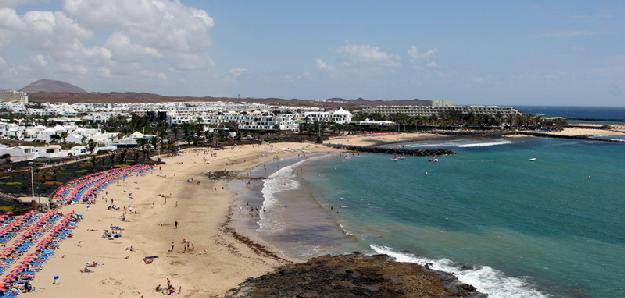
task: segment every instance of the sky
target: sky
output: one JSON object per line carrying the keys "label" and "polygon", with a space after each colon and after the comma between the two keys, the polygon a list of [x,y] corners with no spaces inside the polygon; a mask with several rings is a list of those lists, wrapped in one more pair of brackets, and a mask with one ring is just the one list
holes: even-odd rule
{"label": "sky", "polygon": [[458,104],[625,106],[625,1],[413,1],[321,0],[313,1],[105,0],[0,0],[0,88],[20,88],[37,79],[44,78],[66,81],[92,92],[148,92],[170,95],[269,97],[312,99],[342,98],[393,99],[447,99]]}

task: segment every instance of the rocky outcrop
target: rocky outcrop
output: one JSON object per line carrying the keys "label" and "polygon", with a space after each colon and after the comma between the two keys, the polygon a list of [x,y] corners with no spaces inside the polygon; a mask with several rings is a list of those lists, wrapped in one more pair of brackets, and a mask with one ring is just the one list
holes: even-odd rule
{"label": "rocky outcrop", "polygon": [[367,153],[375,153],[394,154],[410,156],[434,156],[451,155],[455,153],[452,150],[446,149],[428,149],[406,148],[393,148],[370,146],[354,146],[339,144],[328,144],[327,146],[338,149],[345,150]]}
{"label": "rocky outcrop", "polygon": [[236,288],[231,289],[226,293],[226,297],[487,297],[472,286],[460,283],[455,276],[444,272],[431,270],[417,264],[395,262],[391,257],[385,255],[367,256],[357,253],[339,256],[325,256],[313,258],[306,263],[290,264],[280,267],[274,272],[259,277],[247,279]]}

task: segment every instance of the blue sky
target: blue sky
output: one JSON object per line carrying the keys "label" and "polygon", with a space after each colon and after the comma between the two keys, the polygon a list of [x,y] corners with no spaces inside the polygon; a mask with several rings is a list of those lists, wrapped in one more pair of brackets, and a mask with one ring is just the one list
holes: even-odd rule
{"label": "blue sky", "polygon": [[328,97],[391,99],[429,99],[444,98],[460,104],[495,104],[625,106],[625,3],[621,1],[517,1],[471,1],[451,3],[404,1],[252,1],[88,0],[1,0],[0,5],[0,87],[18,88],[33,80],[44,77],[69,81],[90,91],[138,91],[174,95],[202,95],[301,98],[323,99]]}

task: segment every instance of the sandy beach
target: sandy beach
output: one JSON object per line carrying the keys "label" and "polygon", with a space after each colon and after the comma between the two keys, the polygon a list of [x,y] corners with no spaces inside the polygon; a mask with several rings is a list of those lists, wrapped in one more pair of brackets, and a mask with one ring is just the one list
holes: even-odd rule
{"label": "sandy beach", "polygon": [[355,146],[372,146],[392,143],[414,141],[429,139],[440,137],[439,135],[428,133],[379,133],[381,134],[357,135],[350,135],[335,137],[325,142],[328,144],[337,144]]}
{"label": "sandy beach", "polygon": [[[74,210],[86,216],[75,230],[73,237],[65,240],[55,254],[37,275],[33,283],[37,291],[24,295],[32,297],[159,297],[163,294],[154,291],[158,285],[165,287],[168,279],[176,289],[180,288],[183,297],[220,296],[249,277],[259,276],[288,261],[249,246],[236,238],[224,225],[227,221],[234,196],[225,185],[225,180],[211,180],[202,173],[209,171],[243,171],[260,164],[278,158],[287,158],[301,154],[329,152],[329,147],[307,143],[280,143],[268,145],[249,145],[213,151],[214,157],[205,149],[188,149],[173,157],[163,157],[164,165],[155,168],[153,172],[141,177],[132,177],[108,187],[98,195],[97,204],[88,207],[82,204],[62,207],[63,212]],[[123,236],[114,240],[102,238],[103,230],[110,230],[111,225],[121,227]],[[87,263],[98,262],[92,273],[80,273]],[[142,259],[146,256],[159,256],[152,264],[145,264]],[[120,210],[106,210],[112,198]],[[126,215],[126,222],[121,219],[123,207],[132,208]],[[184,240],[189,241],[193,249],[185,252]],[[57,284],[52,283],[54,276],[60,276]]]}
{"label": "sandy beach", "polygon": [[618,126],[610,129],[598,128],[590,128],[572,127],[568,127],[559,132],[547,132],[546,134],[556,135],[571,136],[591,136],[595,135],[614,136],[625,136],[625,130],[622,126]]}
{"label": "sandy beach", "polygon": [[[212,171],[244,172],[266,162],[311,154],[338,152],[317,143],[285,143],[240,146],[214,150],[203,148],[184,149],[178,156],[161,156],[164,163],[145,176],[132,176],[109,186],[99,194],[95,205],[78,204],[60,207],[60,211],[65,213],[73,210],[85,216],[70,238],[66,239],[32,282],[35,292],[23,294],[28,297],[65,297],[80,296],[103,297],[159,297],[164,295],[155,290],[157,286],[166,287],[169,281],[185,297],[223,296],[225,292],[251,277],[259,276],[294,260],[285,258],[257,237],[244,238],[228,223],[235,196],[228,188],[226,179],[210,179],[204,173]],[[436,135],[417,133],[345,136],[331,139],[328,143],[342,143],[363,146],[431,138]],[[122,228],[122,237],[111,240],[102,236],[105,230],[111,230],[112,225]],[[86,263],[98,262],[91,273],[82,273]],[[142,259],[147,256],[157,256],[154,262],[147,264]],[[109,210],[112,199],[119,210]],[[53,285],[54,276],[60,277]],[[123,209],[127,210],[122,221]],[[193,248],[186,251],[185,246]]]}

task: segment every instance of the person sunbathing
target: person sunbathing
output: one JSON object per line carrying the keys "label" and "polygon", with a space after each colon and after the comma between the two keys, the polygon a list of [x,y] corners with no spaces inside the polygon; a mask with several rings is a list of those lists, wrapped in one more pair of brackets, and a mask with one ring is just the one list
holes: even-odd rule
{"label": "person sunbathing", "polygon": [[86,266],[84,269],[80,270],[81,273],[92,273],[93,271]]}
{"label": "person sunbathing", "polygon": [[94,261],[90,262],[92,263],[86,263],[86,265],[84,266],[89,267],[97,267],[98,265],[98,263]]}

